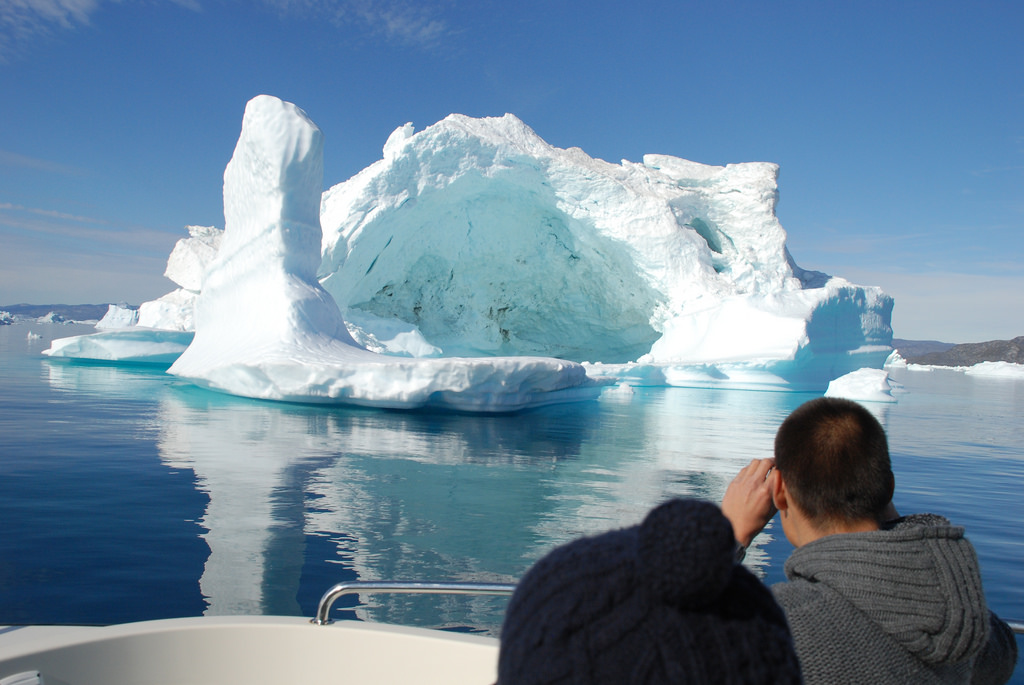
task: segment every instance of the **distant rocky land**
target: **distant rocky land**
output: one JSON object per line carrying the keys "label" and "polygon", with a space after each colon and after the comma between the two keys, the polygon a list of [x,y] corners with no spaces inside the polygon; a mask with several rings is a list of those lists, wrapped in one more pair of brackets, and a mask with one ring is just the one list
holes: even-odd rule
{"label": "distant rocky land", "polygon": [[999,361],[1024,364],[1024,336],[1019,336],[1010,340],[997,340],[985,342],[949,345],[932,341],[911,341],[893,340],[893,345],[904,359],[911,363],[938,366],[970,366],[987,361]]}
{"label": "distant rocky land", "polygon": [[5,311],[20,319],[36,319],[46,316],[52,312],[59,317],[67,321],[95,321],[101,319],[108,311],[109,304],[45,304],[39,305],[20,303],[22,304],[0,305],[0,311]]}
{"label": "distant rocky land", "polygon": [[918,358],[926,354],[944,352],[955,346],[955,343],[949,343],[931,340],[912,340],[893,338],[892,345],[904,359]]}
{"label": "distant rocky land", "polygon": [[[979,343],[956,344],[930,340],[912,340],[893,338],[892,345],[905,360],[911,363],[938,366],[969,366],[986,361],[1000,361],[1024,364],[1024,336],[1019,336],[1011,340],[997,340]],[[5,311],[20,319],[37,319],[53,312],[59,321],[93,321],[101,319],[107,312],[109,304],[47,304],[39,305],[23,304],[0,305],[0,311]]]}

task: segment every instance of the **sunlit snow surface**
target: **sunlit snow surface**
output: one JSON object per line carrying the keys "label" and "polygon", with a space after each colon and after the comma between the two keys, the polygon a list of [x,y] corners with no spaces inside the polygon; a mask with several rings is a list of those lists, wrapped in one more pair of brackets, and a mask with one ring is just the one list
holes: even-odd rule
{"label": "sunlit snow surface", "polygon": [[893,402],[897,401],[893,394],[895,382],[890,379],[888,373],[881,369],[869,369],[865,368],[847,374],[830,382],[824,396],[844,398],[857,401],[876,402]]}
{"label": "sunlit snow surface", "polygon": [[965,373],[969,375],[1018,380],[1024,380],[1024,364],[1020,364],[1005,362],[982,362],[973,366],[964,369]]}
{"label": "sunlit snow surface", "polygon": [[261,95],[248,104],[236,151],[224,174],[225,228],[189,227],[190,237],[178,242],[165,274],[181,287],[140,307],[138,327],[100,332],[94,341],[54,341],[50,356],[144,361],[144,336],[167,337],[156,329],[197,333],[171,372],[210,388],[252,397],[406,407],[428,404],[486,410],[530,406],[595,392],[593,378],[613,378],[632,385],[716,386],[823,391],[830,381],[864,367],[880,368],[891,351],[891,298],[881,291],[799,268],[790,256],[775,212],[778,167],[765,162],[712,167],[662,155],[646,155],[642,163],[613,164],[549,145],[514,116],[476,119],[454,114],[416,134],[411,124],[398,128],[386,142],[382,160],[322,193],[322,134],[295,105]]}
{"label": "sunlit snow surface", "polygon": [[[512,115],[481,120],[455,114],[414,135],[411,123],[396,130],[385,144],[383,159],[325,192],[321,219],[324,229],[324,261],[318,276],[351,321],[366,313],[415,325],[428,341],[450,354],[540,353],[604,363],[640,362],[655,365],[715,365],[727,377],[734,361],[791,360],[798,367],[773,370],[791,378],[796,370],[814,378],[821,388],[832,378],[864,366],[880,367],[889,351],[892,300],[877,288],[863,288],[796,266],[785,246],[785,233],[775,215],[778,167],[764,163],[707,166],[668,156],[645,155],[643,163],[612,164],[588,157],[580,148],[554,148]],[[824,357],[838,369],[820,369]]]}
{"label": "sunlit snow surface", "polygon": [[125,328],[137,325],[138,321],[138,311],[125,306],[110,304],[107,312],[95,326],[99,330]]}
{"label": "sunlit snow surface", "polygon": [[248,103],[239,140],[224,176],[225,229],[217,256],[206,270],[201,291],[195,303],[195,339],[168,371],[207,388],[244,396],[276,400],[336,402],[402,408],[430,405],[469,411],[503,411],[596,396],[600,388],[577,363],[537,357],[462,359],[454,358],[399,358],[385,356],[360,348],[349,334],[337,305],[316,280],[321,240],[319,213],[323,168],[321,131],[295,106],[265,95]]}
{"label": "sunlit snow surface", "polygon": [[133,363],[171,364],[184,352],[193,339],[193,333],[189,332],[162,330],[137,327],[126,327],[100,331],[95,334],[56,339],[52,341],[49,349],[42,353],[54,358],[88,359],[101,361]]}
{"label": "sunlit snow surface", "polygon": [[139,308],[138,325],[146,327],[185,331],[194,331],[194,306],[202,286],[205,271],[216,257],[223,234],[222,230],[214,227],[188,226],[190,237],[179,240],[172,251],[164,275],[180,287],[156,300],[143,303]]}
{"label": "sunlit snow surface", "polygon": [[1024,364],[1000,361],[990,361],[980,362],[971,366],[958,366],[954,367],[926,365],[907,362],[895,352],[886,363],[886,366],[903,367],[910,371],[921,372],[932,372],[937,369],[959,371],[970,376],[1011,380],[1024,380]]}
{"label": "sunlit snow surface", "polygon": [[[862,367],[880,367],[891,350],[891,299],[880,290],[796,267],[786,248],[786,235],[775,215],[778,166],[766,163],[709,166],[663,155],[645,155],[643,163],[610,164],[575,149],[555,149],[514,116],[479,119],[452,115],[416,134],[410,123],[396,130],[386,143],[382,159],[322,195],[323,261],[318,276],[352,323],[369,314],[380,320],[399,320],[416,327],[430,344],[449,354],[544,354],[594,363],[594,368],[639,382],[761,388],[824,389],[830,380]],[[361,328],[372,335],[372,321]]]}

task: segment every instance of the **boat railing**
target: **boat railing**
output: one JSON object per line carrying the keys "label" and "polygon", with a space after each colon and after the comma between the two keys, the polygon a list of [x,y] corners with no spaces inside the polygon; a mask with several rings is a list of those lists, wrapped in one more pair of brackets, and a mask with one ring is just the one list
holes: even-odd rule
{"label": "boat railing", "polygon": [[[310,622],[319,625],[327,625],[332,623],[329,614],[335,601],[345,595],[364,593],[446,594],[505,595],[511,595],[515,588],[515,584],[460,582],[392,581],[350,581],[336,584],[327,590],[320,599],[315,617]],[[1024,622],[1006,618],[1006,622],[1015,634],[1024,635]]]}
{"label": "boat railing", "polygon": [[337,584],[328,589],[320,599],[316,615],[310,622],[317,625],[328,625],[333,621],[328,617],[332,606],[336,600],[345,595],[364,593],[446,594],[489,595],[511,595],[515,588],[515,584],[460,582],[392,581],[351,581]]}

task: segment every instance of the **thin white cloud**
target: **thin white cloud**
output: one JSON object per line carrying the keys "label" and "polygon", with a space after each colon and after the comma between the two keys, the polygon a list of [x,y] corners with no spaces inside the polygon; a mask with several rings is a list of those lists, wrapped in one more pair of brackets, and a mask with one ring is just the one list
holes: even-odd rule
{"label": "thin white cloud", "polygon": [[1024,165],[1017,165],[1013,166],[994,167],[974,170],[968,172],[973,176],[980,177],[994,175],[1000,175],[1017,172],[1024,170]]}
{"label": "thin white cloud", "polygon": [[69,29],[77,25],[88,24],[90,15],[98,8],[99,0],[4,0],[0,5],[0,56],[12,51],[20,42],[50,33],[54,28]]}
{"label": "thin white cloud", "polygon": [[33,250],[23,250],[9,256],[0,251],[0,289],[6,304],[18,302],[47,303],[72,301],[76,303],[129,302],[136,304],[156,298],[174,289],[175,284],[163,276],[165,259],[157,256],[132,256],[131,260],[115,254],[86,254],[57,245]]}
{"label": "thin white cloud", "polygon": [[73,244],[78,251],[111,254],[145,254],[166,259],[176,240],[185,234],[175,236],[167,231],[144,226],[130,225],[119,225],[103,219],[77,215],[46,209],[27,207],[10,203],[0,203],[0,238],[8,255],[30,245],[62,246],[66,248]]}
{"label": "thin white cloud", "polygon": [[446,24],[442,21],[431,16],[430,12],[421,7],[399,6],[394,6],[380,11],[376,11],[369,14],[367,20],[372,24],[379,25],[387,36],[408,43],[426,45],[434,44],[448,32]]}
{"label": "thin white cloud", "polygon": [[77,168],[46,160],[39,159],[4,150],[0,150],[0,166],[4,166],[53,173],[70,176],[81,176],[84,172]]}
{"label": "thin white cloud", "polygon": [[[429,2],[409,0],[262,0],[265,6],[276,10],[282,15],[297,15],[326,20],[337,26],[357,26],[371,36],[381,36],[390,41],[418,48],[431,48],[442,44],[444,38],[453,32],[443,17],[444,9],[454,0],[436,0]],[[90,24],[91,18],[104,2],[118,4],[131,0],[0,0],[0,65],[20,56],[41,38]],[[201,0],[162,0],[195,12],[202,11]]]}
{"label": "thin white cloud", "polygon": [[[107,221],[77,215],[73,215],[52,210],[34,208],[26,207],[9,203],[0,203],[0,211],[5,211],[22,212],[55,219],[98,225],[110,225]],[[13,225],[3,219],[0,213],[0,224]]]}
{"label": "thin white cloud", "polygon": [[382,36],[388,40],[415,47],[428,48],[440,44],[443,38],[451,33],[451,27],[443,18],[444,6],[451,3],[398,0],[263,0],[266,5],[278,10],[282,15],[293,14],[322,17],[337,26],[358,26],[368,31],[372,35]]}
{"label": "thin white cloud", "polygon": [[52,24],[68,29],[75,24],[87,24],[90,15],[98,8],[98,0],[6,0],[0,7],[0,22],[6,25],[19,26],[32,30]]}
{"label": "thin white cloud", "polygon": [[[0,0],[0,64],[5,63],[19,56],[30,46],[40,39],[62,30],[70,30],[90,24],[91,17],[99,8],[104,0]],[[168,0],[174,4],[193,11],[201,11],[200,0]],[[119,3],[124,0],[105,0],[109,2]]]}
{"label": "thin white cloud", "polygon": [[808,247],[822,254],[878,254],[885,251],[892,251],[902,248],[913,248],[920,241],[928,239],[929,235],[921,232],[913,233],[895,233],[845,232],[829,229],[822,229],[818,235],[801,237]]}
{"label": "thin white cloud", "polygon": [[6,63],[19,56],[29,46],[58,30],[67,30],[80,25],[87,25],[91,14],[97,9],[100,0],[1,0],[0,5],[0,64]]}

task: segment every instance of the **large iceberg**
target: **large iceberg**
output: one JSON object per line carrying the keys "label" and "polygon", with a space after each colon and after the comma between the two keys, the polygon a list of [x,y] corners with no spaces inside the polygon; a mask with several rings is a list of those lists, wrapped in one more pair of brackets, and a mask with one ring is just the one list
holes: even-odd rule
{"label": "large iceberg", "polygon": [[775,214],[778,166],[767,163],[708,166],[665,155],[646,155],[642,164],[625,161],[618,165],[591,158],[579,149],[555,149],[514,116],[479,119],[454,114],[416,134],[408,123],[389,136],[382,159],[322,195],[323,258],[318,277],[345,312],[346,319],[372,332],[373,321],[402,320],[447,354],[542,354],[595,363],[597,371],[679,385],[726,383],[735,386],[823,389],[830,380],[861,367],[881,367],[891,350],[891,299],[878,288],[863,287],[797,267],[786,248],[786,235]]}
{"label": "large iceberg", "polygon": [[[154,337],[195,332],[195,340],[170,371],[211,388],[248,396],[301,401],[337,401],[403,407],[434,403],[471,409],[543,403],[593,390],[592,377],[613,377],[627,383],[824,391],[830,381],[862,368],[881,368],[891,351],[891,298],[880,290],[798,267],[786,247],[786,235],[775,214],[778,167],[767,162],[709,166],[659,154],[615,164],[549,145],[515,116],[476,119],[455,114],[417,133],[409,123],[396,129],[384,145],[383,157],[352,178],[321,193],[321,132],[297,107],[262,95],[248,104],[238,147],[225,173],[225,229],[191,227],[168,261],[168,274],[181,288],[139,309],[139,327],[96,334],[116,337],[145,328]],[[50,355],[87,357],[101,341],[73,342],[55,341]]]}
{"label": "large iceberg", "polygon": [[323,171],[323,134],[298,107],[269,96],[260,96],[248,102],[238,143],[224,174],[225,229],[215,258],[205,271],[200,293],[195,302],[195,339],[168,371],[204,387],[247,397],[291,401],[336,402],[394,408],[433,406],[470,411],[505,411],[594,396],[602,389],[578,363],[551,358],[527,357],[461,359],[388,357],[361,348],[350,335],[337,305],[315,278],[321,259],[320,205]]}

